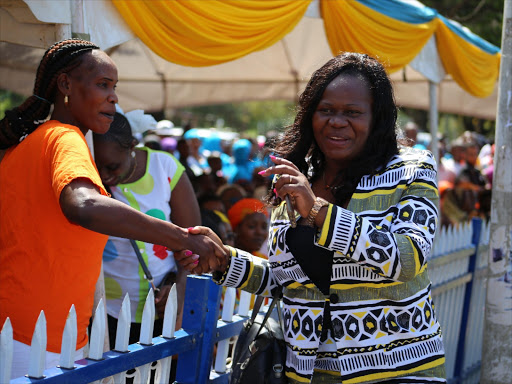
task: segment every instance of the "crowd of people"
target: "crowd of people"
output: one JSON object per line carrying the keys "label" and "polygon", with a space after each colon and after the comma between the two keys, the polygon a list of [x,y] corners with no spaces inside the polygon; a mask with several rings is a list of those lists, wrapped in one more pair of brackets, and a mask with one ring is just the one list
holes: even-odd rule
{"label": "crowd of people", "polygon": [[[412,125],[401,138],[392,85],[380,61],[363,54],[345,53],[331,59],[314,73],[300,97],[295,121],[281,133],[263,143],[244,137],[228,142],[213,133],[205,138],[193,127],[184,130],[182,138],[159,134],[156,120],[140,111],[130,115],[117,106],[117,68],[108,55],[90,42],[74,39],[57,43],[47,50],[37,71],[34,94],[0,121],[0,149],[6,150],[0,163],[0,264],[0,324],[9,316],[13,324],[15,345],[13,378],[27,373],[27,356],[33,327],[42,308],[47,315],[48,339],[47,366],[57,365],[64,322],[71,304],[76,306],[78,327],[77,358],[87,341],[86,330],[91,316],[94,288],[103,259],[111,348],[121,302],[127,292],[131,299],[132,343],[138,340],[144,298],[151,288],[155,289],[158,320],[153,334],[161,334],[163,308],[172,284],[177,284],[181,314],[187,273],[211,273],[218,284],[269,297],[282,288],[285,339],[287,346],[286,375],[290,383],[393,380],[438,383],[445,382],[442,333],[435,314],[427,265],[436,229],[442,224],[456,224],[477,216],[488,217],[490,187],[492,183],[492,145],[483,145],[469,132],[452,142],[449,153],[441,139],[440,162],[418,142]],[[94,159],[84,137],[89,130],[93,133]]]}
{"label": "crowd of people", "polygon": [[[438,148],[439,152],[437,157],[438,177],[438,186],[440,194],[441,226],[457,226],[461,223],[465,223],[476,217],[486,220],[490,218],[492,184],[494,168],[493,162],[494,156],[494,145],[492,141],[472,131],[466,131],[451,142],[443,135],[438,135]],[[413,122],[409,122],[404,126],[405,144],[416,148],[425,149],[430,148],[430,143],[418,139],[419,126]]]}
{"label": "crowd of people", "polygon": [[[257,174],[269,164],[270,143],[277,138],[272,136],[266,138],[267,143],[259,143],[252,138],[229,140],[222,140],[214,133],[210,137],[200,138],[193,127],[188,133],[181,137],[160,136],[151,131],[141,140],[144,144],[148,143],[156,148],[172,153],[182,164],[185,168],[191,170],[187,174],[191,181],[200,206],[215,199],[220,199],[216,208],[225,214],[234,201],[242,197],[266,198],[271,180]],[[494,144],[489,140],[471,131],[466,131],[449,143],[445,135],[438,135],[439,155],[437,159],[441,222],[441,226],[456,226],[477,217],[489,220],[493,171]],[[423,132],[416,123],[410,121],[402,127],[401,144],[419,149],[430,149],[430,142],[419,139],[417,134]],[[216,142],[213,150],[211,142]]]}

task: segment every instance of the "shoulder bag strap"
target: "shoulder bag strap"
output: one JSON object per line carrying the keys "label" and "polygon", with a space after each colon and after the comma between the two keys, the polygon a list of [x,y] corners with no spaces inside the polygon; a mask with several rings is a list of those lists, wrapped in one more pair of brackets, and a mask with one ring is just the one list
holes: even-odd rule
{"label": "shoulder bag strap", "polygon": [[[160,290],[154,285],[154,280],[152,275],[148,268],[146,263],[142,256],[139,248],[135,240],[133,239],[128,239],[135,253],[145,275],[145,277],[151,285],[153,289],[154,293]],[[111,198],[115,199],[114,195],[113,194],[108,187],[106,187],[111,196]]]}
{"label": "shoulder bag strap", "polygon": [[[257,337],[267,321],[276,305],[278,306],[278,314],[279,318],[280,326],[282,326],[281,321],[281,317],[280,308],[278,304],[279,300],[280,300],[282,291],[282,287],[279,287],[273,297],[273,299],[257,332],[255,338]],[[253,323],[258,313],[264,298],[262,296],[258,296],[255,301],[251,318],[251,320]]]}
{"label": "shoulder bag strap", "polygon": [[142,256],[135,240],[131,239],[129,239],[132,246],[139,262],[142,268],[145,275],[145,277],[151,285],[153,289],[154,293],[155,292],[159,291],[159,288],[155,288],[154,281],[153,277]]}

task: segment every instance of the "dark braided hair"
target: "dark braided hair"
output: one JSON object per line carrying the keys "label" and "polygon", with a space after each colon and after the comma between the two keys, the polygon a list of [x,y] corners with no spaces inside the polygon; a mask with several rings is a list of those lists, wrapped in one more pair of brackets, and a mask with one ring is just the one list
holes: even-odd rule
{"label": "dark braided hair", "polygon": [[340,172],[337,179],[342,181],[344,187],[336,189],[334,195],[337,204],[341,205],[348,201],[357,187],[362,175],[375,175],[380,167],[385,166],[392,156],[398,153],[398,147],[396,129],[397,111],[392,86],[383,66],[375,59],[365,54],[351,53],[344,53],[331,59],[313,74],[300,98],[297,113],[293,124],[287,128],[273,148],[276,154],[293,162],[303,174],[308,175],[311,183],[321,176],[325,165],[325,159],[314,138],[312,123],[313,116],[326,88],[334,79],[342,74],[351,75],[363,78],[368,85],[372,96],[372,119],[369,136],[361,154],[352,160],[350,166]]}
{"label": "dark braided hair", "polygon": [[18,143],[27,135],[34,131],[49,115],[51,106],[55,101],[57,93],[57,79],[60,74],[69,72],[81,64],[85,53],[100,48],[91,42],[79,39],[70,39],[58,42],[51,46],[45,53],[42,58],[37,71],[34,87],[33,95],[26,99],[23,104],[6,112],[4,117],[0,122],[0,149],[6,149]]}
{"label": "dark braided hair", "polygon": [[119,144],[122,148],[126,149],[130,149],[134,145],[138,144],[138,140],[133,136],[130,124],[126,117],[123,114],[116,112],[114,116],[114,119],[110,126],[110,128],[107,132],[103,134],[93,133],[93,137],[94,141],[111,142],[115,142]]}

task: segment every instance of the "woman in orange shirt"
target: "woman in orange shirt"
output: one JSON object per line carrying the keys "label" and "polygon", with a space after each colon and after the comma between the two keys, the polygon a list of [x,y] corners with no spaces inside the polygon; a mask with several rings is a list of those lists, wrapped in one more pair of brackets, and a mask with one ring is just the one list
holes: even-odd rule
{"label": "woman in orange shirt", "polygon": [[[144,214],[116,200],[109,198],[103,186],[86,143],[85,135],[89,130],[101,134],[107,132],[113,119],[117,100],[115,89],[118,79],[116,66],[112,60],[93,43],[77,39],[72,39],[56,43],[46,51],[38,67],[33,94],[22,105],[7,112],[5,118],[0,121],[0,149],[6,151],[0,165],[0,266],[0,325],[9,317],[12,324],[15,341],[12,378],[26,374],[28,370],[28,349],[38,316],[43,309],[47,323],[47,367],[58,364],[62,333],[69,309],[73,303],[76,309],[78,331],[77,350],[83,348],[87,341],[86,330],[92,311],[95,284],[100,272],[102,254],[108,235],[130,238],[167,247],[173,250],[189,249],[200,255],[212,255],[220,251],[219,247],[206,237],[189,235],[186,230],[170,223]],[[128,174],[131,170],[127,167],[120,172]],[[46,121],[52,107],[51,118]]]}

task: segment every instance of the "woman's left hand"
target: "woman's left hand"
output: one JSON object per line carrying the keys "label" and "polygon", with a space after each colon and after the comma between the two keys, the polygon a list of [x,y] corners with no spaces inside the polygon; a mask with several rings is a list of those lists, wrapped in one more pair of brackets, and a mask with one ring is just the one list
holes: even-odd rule
{"label": "woman's left hand", "polygon": [[287,160],[273,156],[271,156],[271,160],[277,165],[268,168],[260,173],[263,176],[276,175],[280,175],[279,179],[275,182],[275,188],[274,192],[281,198],[284,199],[287,194],[289,195],[296,211],[304,218],[308,217],[310,211],[314,204],[316,197],[311,188],[308,180],[305,175],[303,175],[293,163]]}

